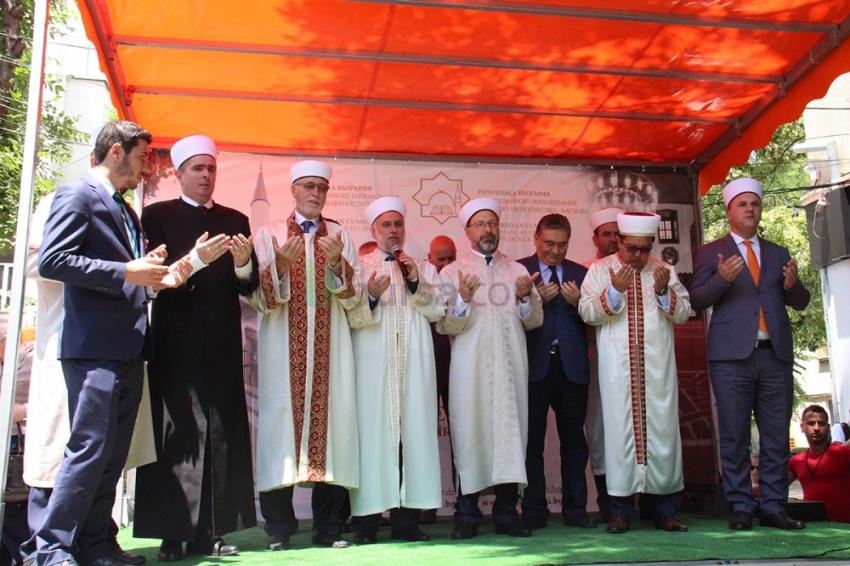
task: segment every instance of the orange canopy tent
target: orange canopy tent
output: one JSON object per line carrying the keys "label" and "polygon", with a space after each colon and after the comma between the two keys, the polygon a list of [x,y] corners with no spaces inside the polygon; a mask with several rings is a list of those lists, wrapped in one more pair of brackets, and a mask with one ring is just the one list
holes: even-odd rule
{"label": "orange canopy tent", "polygon": [[753,149],[765,145],[778,125],[796,119],[810,100],[821,97],[836,76],[850,70],[850,0],[546,0],[539,2],[512,0],[251,0],[240,2],[208,0],[78,0],[89,38],[95,43],[119,114],[153,131],[157,145],[168,146],[182,136],[204,131],[225,151],[481,161],[685,166],[698,174],[701,191],[723,181],[731,165],[744,162]]}

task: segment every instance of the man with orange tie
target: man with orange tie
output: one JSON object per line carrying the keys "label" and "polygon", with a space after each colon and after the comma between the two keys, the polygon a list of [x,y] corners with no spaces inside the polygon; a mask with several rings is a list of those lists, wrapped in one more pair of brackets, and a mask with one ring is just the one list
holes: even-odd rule
{"label": "man with orange tie", "polygon": [[[723,195],[731,230],[730,234],[698,249],[690,292],[692,307],[698,311],[713,307],[708,335],[707,356],[713,390],[716,397],[724,492],[733,512],[728,525],[731,530],[748,530],[752,528],[752,516],[760,509],[760,524],[787,530],[803,529],[805,525],[787,515],[783,507],[788,497],[789,424],[792,412],[793,377],[793,352],[791,328],[785,305],[800,311],[807,306],[811,294],[798,279],[797,264],[785,248],[757,236],[762,209],[762,187],[756,179],[742,178],[725,185]],[[760,434],[760,499],[754,498],[750,477],[750,416],[752,412]]]}

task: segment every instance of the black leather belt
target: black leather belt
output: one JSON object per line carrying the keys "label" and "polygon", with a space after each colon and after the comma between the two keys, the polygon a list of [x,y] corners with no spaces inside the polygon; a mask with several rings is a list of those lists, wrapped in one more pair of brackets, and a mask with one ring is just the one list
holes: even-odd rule
{"label": "black leather belt", "polygon": [[757,349],[772,348],[771,341],[768,339],[764,340],[757,340],[754,347]]}

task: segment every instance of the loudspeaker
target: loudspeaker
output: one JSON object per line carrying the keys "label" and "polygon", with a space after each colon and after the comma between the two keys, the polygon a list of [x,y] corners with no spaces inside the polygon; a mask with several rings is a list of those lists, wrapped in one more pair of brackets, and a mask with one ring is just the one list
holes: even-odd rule
{"label": "loudspeaker", "polygon": [[813,269],[819,269],[842,260],[850,256],[850,187],[845,186],[828,191],[825,195],[827,205],[821,212],[817,212],[815,202],[806,206],[807,226],[811,257],[811,264]]}

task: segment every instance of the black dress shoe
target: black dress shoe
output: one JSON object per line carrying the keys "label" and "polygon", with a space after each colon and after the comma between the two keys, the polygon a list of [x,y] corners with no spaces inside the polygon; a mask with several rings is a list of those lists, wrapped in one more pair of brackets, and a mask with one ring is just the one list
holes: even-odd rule
{"label": "black dress shoe", "polygon": [[588,517],[585,513],[582,513],[577,515],[569,517],[564,517],[564,524],[567,526],[582,528],[587,529],[592,529],[597,527],[597,523],[593,520]]}
{"label": "black dress shoe", "polygon": [[235,545],[228,545],[219,537],[214,539],[212,553],[211,551],[210,556],[223,557],[238,555],[240,551],[239,547]]}
{"label": "black dress shoe", "polygon": [[734,511],[731,516],[728,524],[729,530],[752,530],[752,514],[745,511]]}
{"label": "black dress shoe", "polygon": [[523,521],[526,527],[531,530],[534,530],[547,527],[547,517],[524,517]]}
{"label": "black dress shoe", "polygon": [[476,524],[464,521],[458,521],[455,525],[450,536],[452,540],[459,540],[470,539],[477,536],[477,530],[478,526]]}
{"label": "black dress shoe", "polygon": [[109,542],[110,550],[113,558],[119,562],[126,565],[140,565],[146,563],[146,557],[139,554],[132,554],[124,551],[121,547],[116,538],[112,538]]}
{"label": "black dress shoe", "polygon": [[355,544],[362,545],[375,544],[377,540],[378,529],[369,528],[365,528],[355,532],[354,540]]}
{"label": "black dress shoe", "polygon": [[495,533],[498,534],[507,535],[513,537],[528,537],[532,536],[532,531],[520,521],[517,519],[513,521],[504,523],[495,523]]}
{"label": "black dress shoe", "polygon": [[181,541],[167,540],[163,540],[156,557],[158,561],[165,562],[174,562],[182,560],[184,557]]}
{"label": "black dress shoe", "polygon": [[805,523],[791,518],[786,512],[782,511],[769,515],[760,517],[760,525],[764,527],[773,527],[785,530],[799,530],[805,528]]}
{"label": "black dress shoe", "polygon": [[319,533],[314,533],[312,537],[312,542],[314,545],[340,549],[341,548],[346,548],[350,546],[349,542],[339,536],[327,535]]}
{"label": "black dress shoe", "polygon": [[202,555],[218,557],[224,557],[238,555],[240,551],[239,547],[235,545],[229,545],[225,543],[221,537],[216,537],[208,541],[186,543],[186,555]]}
{"label": "black dress shoe", "polygon": [[681,523],[677,517],[673,515],[657,519],[655,519],[655,528],[659,530],[664,530],[668,532],[687,532],[689,531],[688,527]]}
{"label": "black dress shoe", "polygon": [[288,536],[280,535],[271,535],[268,542],[267,547],[268,550],[275,551],[290,550],[290,541]]}
{"label": "black dress shoe", "polygon": [[430,536],[423,532],[417,526],[411,526],[391,533],[391,539],[409,542],[425,542],[431,540]]}
{"label": "black dress shoe", "polygon": [[630,522],[630,518],[617,514],[611,514],[609,521],[606,527],[606,532],[612,534],[621,534],[625,533],[629,530]]}
{"label": "black dress shoe", "polygon": [[428,509],[426,510],[421,510],[420,515],[420,524],[432,524],[436,522],[437,516],[437,509]]}

